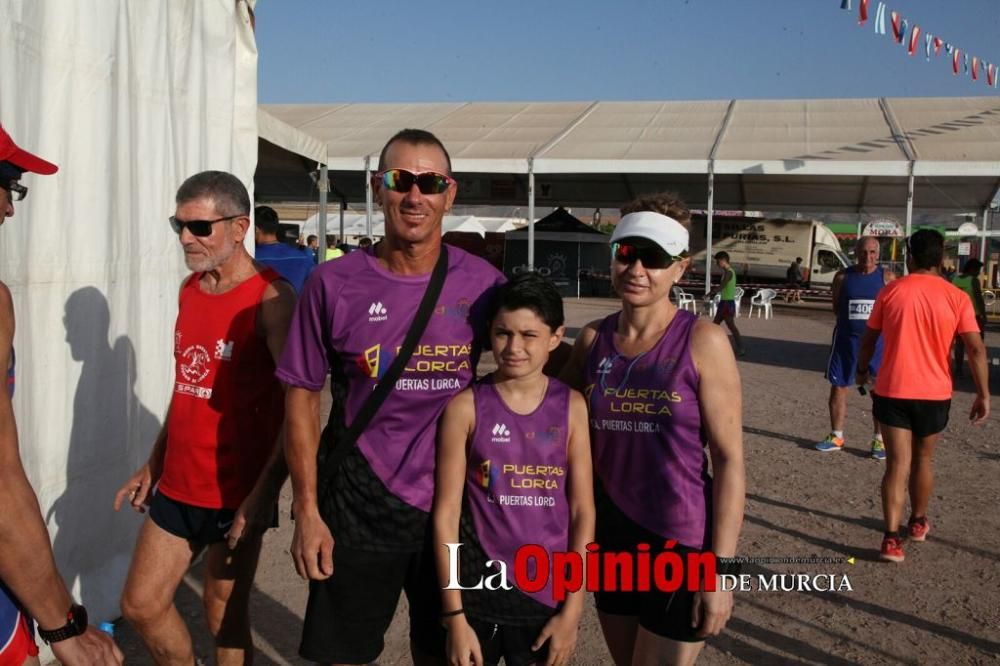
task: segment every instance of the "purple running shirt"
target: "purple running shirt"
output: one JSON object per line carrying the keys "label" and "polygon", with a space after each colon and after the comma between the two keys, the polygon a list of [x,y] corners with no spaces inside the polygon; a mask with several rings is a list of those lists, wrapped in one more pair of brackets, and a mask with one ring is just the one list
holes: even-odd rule
{"label": "purple running shirt", "polygon": [[[512,412],[489,380],[473,385],[475,404],[475,427],[469,452],[464,505],[471,515],[476,534],[488,558],[505,561],[509,572],[513,572],[516,551],[525,544],[539,544],[549,553],[567,550],[570,518],[567,493],[568,473],[567,456],[570,388],[550,377],[544,398],[531,414],[523,415]],[[539,592],[524,594],[549,607],[555,608],[558,604],[553,598],[550,573],[548,585]],[[529,560],[528,575],[535,577],[534,560]]]}
{"label": "purple running shirt", "polygon": [[[477,354],[473,335],[485,333],[483,294],[503,280],[502,274],[485,261],[449,245],[448,272],[433,314],[401,377],[359,439],[357,447],[388,491],[406,503],[428,513],[432,505],[436,423],[448,400],[471,383]],[[319,265],[303,289],[275,376],[290,385],[321,392],[333,361],[339,363],[347,378],[346,419],[350,424],[369,394],[391,364],[413,320],[431,275],[409,276],[395,274],[380,265],[370,249],[353,252],[337,260]]]}
{"label": "purple running shirt", "polygon": [[690,338],[698,317],[680,309],[654,348],[631,359],[620,354],[614,345],[614,335],[621,313],[616,313],[603,320],[587,360],[585,379],[595,471],[611,501],[630,519],[650,531],[691,548],[702,549],[709,542],[712,481],[709,475],[698,395],[699,377],[690,354]]}

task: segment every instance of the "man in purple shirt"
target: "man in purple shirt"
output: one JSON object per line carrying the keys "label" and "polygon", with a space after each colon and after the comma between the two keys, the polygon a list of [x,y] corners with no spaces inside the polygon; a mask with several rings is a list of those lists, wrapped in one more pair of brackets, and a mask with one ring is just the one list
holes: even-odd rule
{"label": "man in purple shirt", "polygon": [[444,637],[440,622],[440,592],[435,573],[429,519],[433,488],[436,423],[448,400],[472,381],[485,324],[483,317],[490,288],[504,279],[489,263],[450,246],[446,277],[432,316],[400,379],[341,464],[326,477],[317,464],[317,454],[326,455],[329,442],[321,444],[319,416],[320,393],[330,372],[333,401],[329,432],[344,432],[393,361],[412,322],[442,247],[442,220],[457,196],[448,153],[437,138],[424,130],[402,130],[383,147],[372,187],[386,219],[386,237],[377,245],[318,266],[302,293],[276,375],[289,386],[286,399],[287,436],[286,455],[293,483],[293,510],[297,520],[292,551],[298,573],[311,581],[300,655],[322,663],[360,664],[374,661],[382,651],[384,634],[392,620],[401,590],[406,592],[410,608],[410,637],[414,664],[437,663],[444,658]]}

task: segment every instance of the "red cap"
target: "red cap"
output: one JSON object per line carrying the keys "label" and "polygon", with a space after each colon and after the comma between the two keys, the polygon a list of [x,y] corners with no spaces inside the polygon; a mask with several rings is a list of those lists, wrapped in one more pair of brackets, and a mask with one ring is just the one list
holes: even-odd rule
{"label": "red cap", "polygon": [[0,161],[8,161],[22,170],[45,175],[53,174],[58,170],[57,166],[36,156],[18,147],[0,124]]}

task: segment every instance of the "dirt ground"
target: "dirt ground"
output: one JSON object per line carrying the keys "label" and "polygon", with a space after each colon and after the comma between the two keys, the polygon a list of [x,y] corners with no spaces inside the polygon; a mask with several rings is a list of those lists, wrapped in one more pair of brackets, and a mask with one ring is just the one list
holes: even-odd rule
{"label": "dirt ground", "polygon": [[[984,427],[972,428],[966,418],[973,397],[971,380],[957,383],[949,425],[935,455],[936,485],[929,513],[934,528],[925,544],[906,543],[906,561],[898,566],[877,561],[882,529],[879,485],[884,464],[868,458],[871,400],[850,392],[846,450],[823,455],[811,447],[829,431],[827,404],[828,386],[823,377],[833,319],[826,306],[808,304],[798,307],[778,305],[772,320],[739,318],[737,322],[746,340],[747,355],[739,360],[744,399],[744,442],[747,466],[747,507],[738,553],[748,557],[854,557],[854,564],[764,564],[745,567],[744,573],[847,575],[852,591],[794,592],[753,591],[736,593],[734,615],[722,636],[708,642],[699,664],[907,664],[1000,663],[1000,449],[1000,420],[993,415]],[[289,516],[290,493],[287,483],[281,502],[281,527],[267,534],[251,606],[259,664],[304,664],[296,655],[306,597],[306,584],[296,577],[288,552],[292,531]],[[211,650],[196,592],[200,569],[196,566],[178,595],[179,606],[194,634],[199,655],[210,663]],[[591,602],[582,623],[574,664],[610,664]],[[379,664],[409,664],[405,600],[388,634]],[[572,330],[615,309],[615,301],[567,299],[568,323]],[[120,626],[116,635],[131,665],[152,663],[129,626]],[[991,357],[999,355],[1000,333],[987,334]],[[990,367],[994,397],[1000,382],[1000,367]]]}

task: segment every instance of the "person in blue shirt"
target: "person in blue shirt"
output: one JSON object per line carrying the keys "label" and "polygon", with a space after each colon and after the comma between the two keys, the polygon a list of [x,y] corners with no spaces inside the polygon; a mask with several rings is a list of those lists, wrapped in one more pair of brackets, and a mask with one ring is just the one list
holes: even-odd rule
{"label": "person in blue shirt", "polygon": [[269,206],[257,206],[255,210],[255,242],[256,248],[255,257],[257,261],[272,268],[292,284],[296,294],[300,293],[305,282],[315,265],[309,253],[300,249],[278,241],[279,221],[277,213]]}

